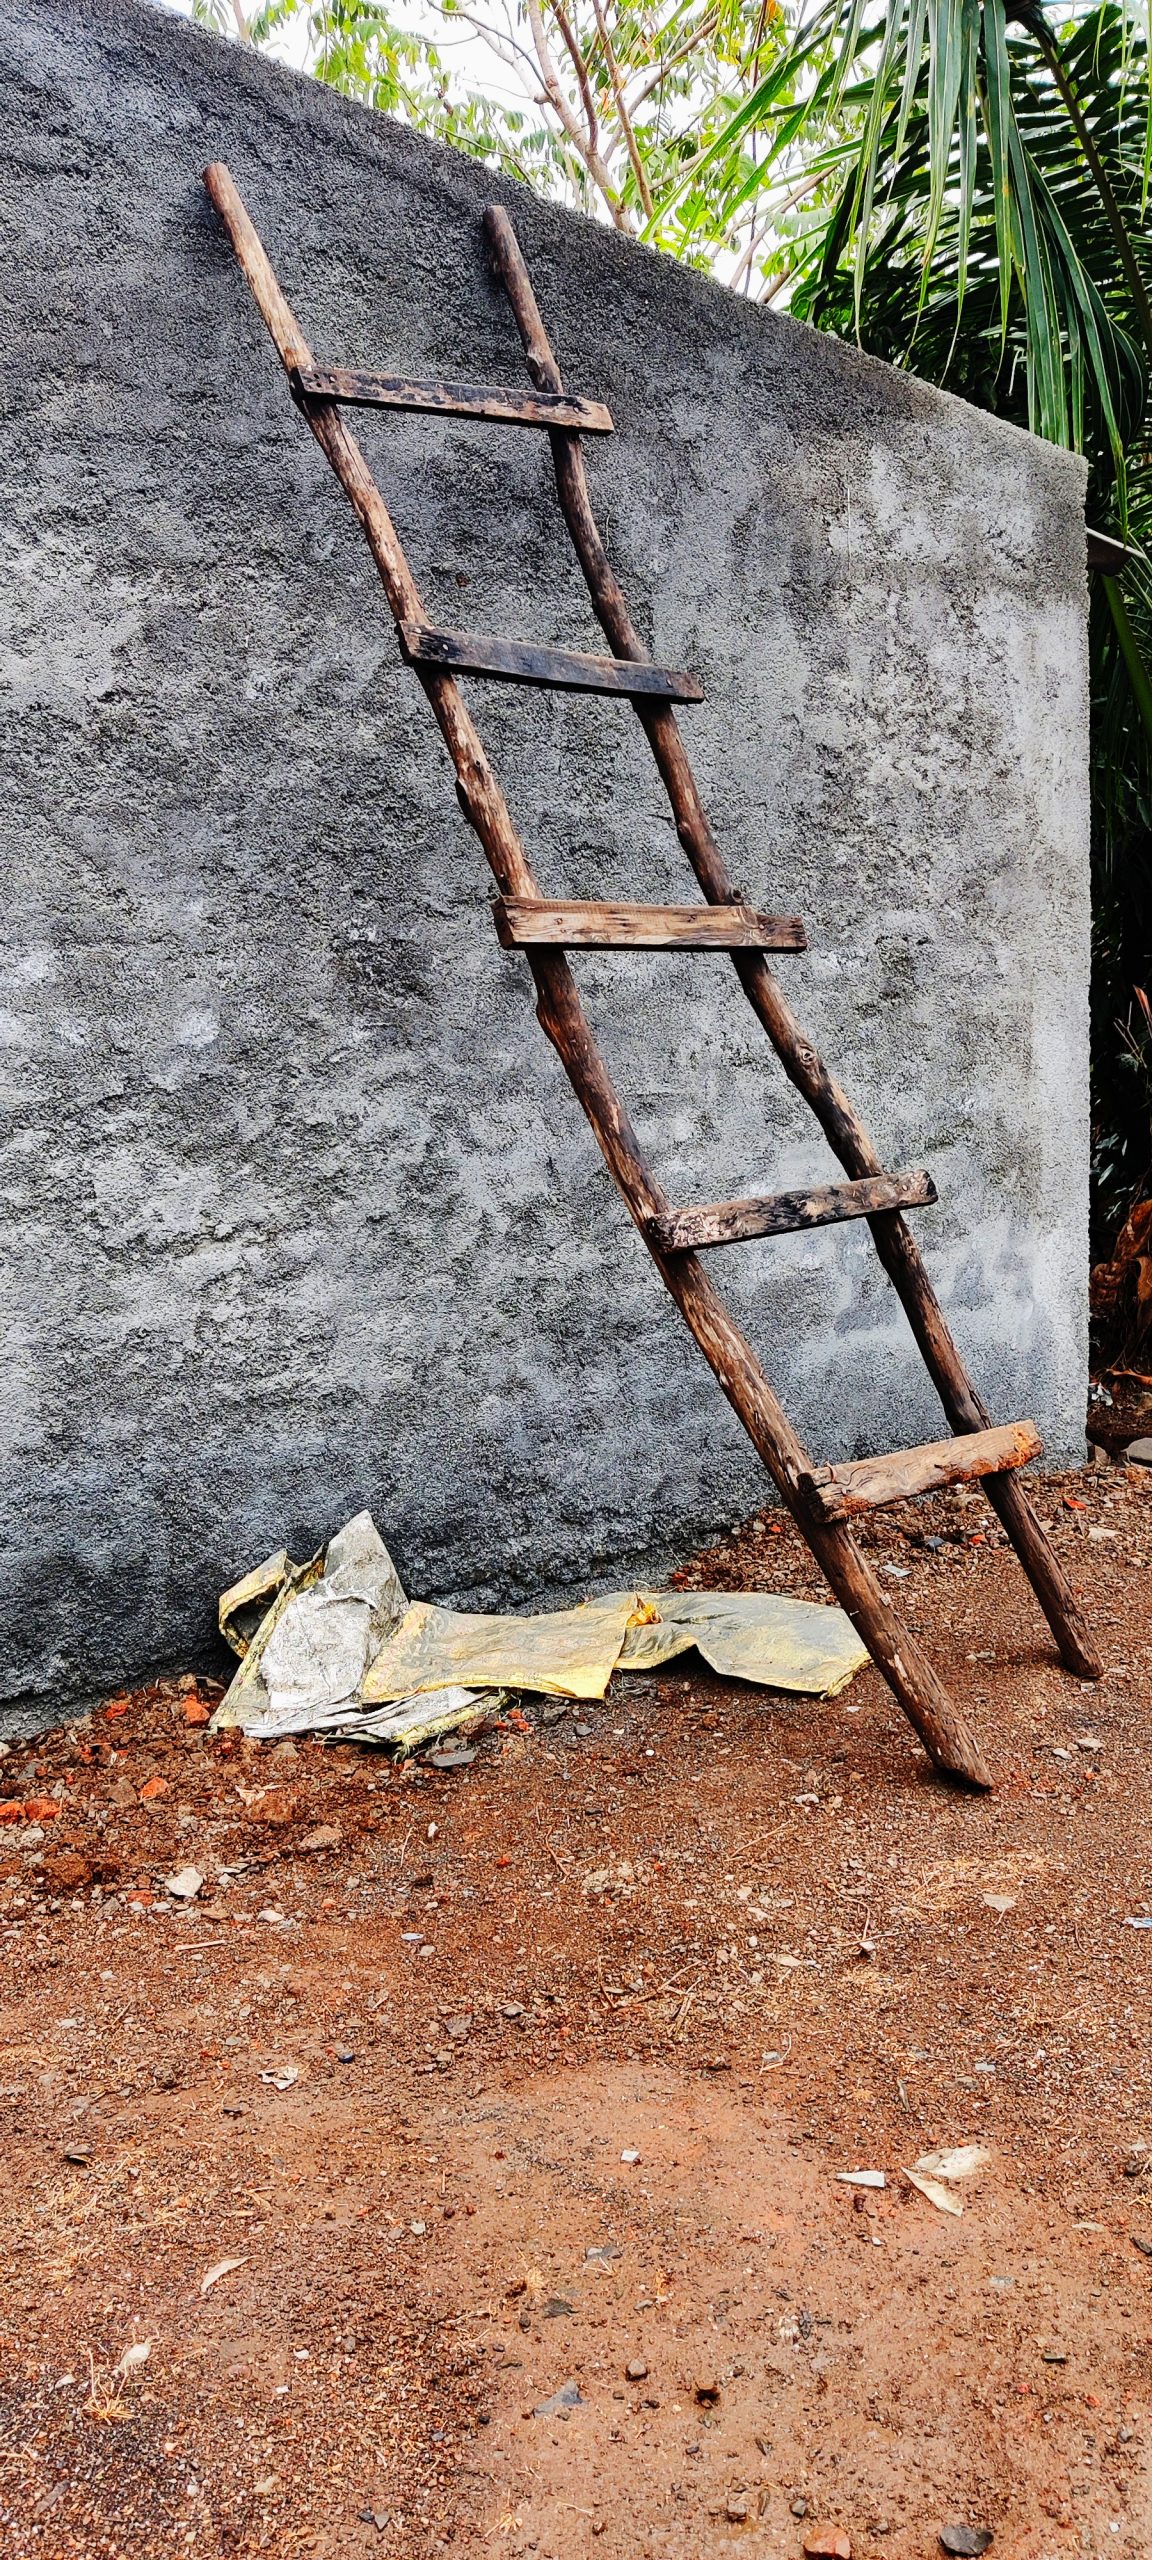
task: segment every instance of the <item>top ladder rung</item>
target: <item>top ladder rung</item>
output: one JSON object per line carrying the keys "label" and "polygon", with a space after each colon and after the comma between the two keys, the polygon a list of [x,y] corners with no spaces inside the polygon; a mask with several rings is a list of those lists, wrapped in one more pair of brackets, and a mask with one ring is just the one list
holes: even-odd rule
{"label": "top ladder rung", "polygon": [[966,1434],[913,1449],[816,1470],[803,1479],[803,1487],[825,1519],[840,1520],[953,1484],[993,1475],[1022,1466],[1042,1454],[1043,1444],[1034,1422],[1028,1421]]}
{"label": "top ladder rung", "polygon": [[693,703],[704,700],[703,688],[696,676],[659,667],[647,662],[603,657],[489,635],[445,631],[406,620],[398,625],[402,653],[409,664],[434,668],[443,672],[493,678],[542,688]]}
{"label": "top ladder rung", "polygon": [[704,1204],[654,1217],[644,1228],[650,1242],[665,1252],[689,1252],[779,1234],[808,1230],[842,1221],[934,1204],[938,1196],[932,1178],[924,1168],[909,1172],[865,1177],[840,1185],[812,1186],[808,1190]]}
{"label": "top ladder rung", "polygon": [[300,402],[326,400],[345,405],[388,408],[425,414],[466,416],[495,423],[603,434],[614,432],[610,411],[601,403],[571,394],[450,382],[432,383],[347,367],[311,366],[293,367],[289,378],[294,397]]}

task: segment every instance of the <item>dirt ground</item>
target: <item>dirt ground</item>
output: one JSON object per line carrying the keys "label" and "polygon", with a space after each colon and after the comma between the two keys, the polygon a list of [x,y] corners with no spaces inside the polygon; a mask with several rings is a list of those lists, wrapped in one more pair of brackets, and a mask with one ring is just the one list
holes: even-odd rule
{"label": "dirt ground", "polygon": [[[1031,1598],[978,1495],[955,1494],[884,1516],[865,1535],[997,1761],[998,1792],[979,1799],[937,1781],[872,1671],[829,1705],[731,1686],[691,1668],[616,1684],[604,1707],[507,1718],[459,1771],[393,1767],[364,1750],[209,1739],[195,1682],[156,1685],[0,1760],[0,2108],[7,2190],[0,2232],[0,2547],[8,2560],[428,2554],[454,2547],[540,2560],[701,2560],[735,2545],[786,2556],[840,2530],[857,2560],[922,2560],[956,2524],[991,2532],[997,2560],[1142,2560],[1152,2546],[1152,2172],[1148,1981],[1152,1950],[1152,1842],[1146,1734],[1152,1675],[1152,1471],[1106,1466],[1037,1489],[1106,1650],[1107,1678],[1091,1691],[1059,1671]],[[684,1579],[821,1593],[796,1535],[768,1513]],[[945,2214],[901,2174],[931,2149],[976,2141],[991,2154]],[[207,1878],[196,1902],[175,1903],[163,1879],[192,1864]],[[883,2171],[883,2189],[841,2183],[857,2170]]]}

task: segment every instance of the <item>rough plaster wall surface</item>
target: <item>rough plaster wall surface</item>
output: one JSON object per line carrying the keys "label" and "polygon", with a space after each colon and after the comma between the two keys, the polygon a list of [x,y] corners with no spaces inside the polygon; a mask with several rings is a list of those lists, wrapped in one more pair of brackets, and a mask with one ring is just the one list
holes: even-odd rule
{"label": "rough plaster wall surface", "polygon": [[[420,374],[523,381],[512,318],[486,267],[478,215],[493,192],[512,206],[569,382],[609,400],[619,432],[590,455],[608,541],[656,656],[702,672],[709,700],[684,723],[732,870],[756,902],[806,917],[811,953],[779,962],[802,1013],[895,1164],[929,1162],[942,1195],[919,1229],[962,1346],[1001,1419],[1035,1414],[1057,1459],[1083,1455],[1086,1225],[1086,668],[1082,476],[1077,462],[523,194],[399,127],[132,0],[9,0],[0,20],[3,812],[3,1696],[57,1704],[158,1663],[204,1656],[217,1585],[281,1541],[300,1555],[366,1502],[415,1592],[485,1605],[651,1571],[765,1498],[764,1475],[657,1282],[532,1013],[523,963],[495,944],[485,871],[424,700],[404,668],[359,530],[300,420],[198,179],[209,157],[229,161],[318,354]],[[836,1174],[718,957],[590,956],[578,969],[610,1062],[670,1196],[683,1203]],[[554,502],[543,439],[481,426],[390,418],[361,428],[433,616],[453,626],[599,645]],[[934,1437],[939,1409],[859,1225],[727,1253],[721,1275],[799,1426],[823,1458]],[[695,894],[637,727],[625,706],[475,685],[471,697],[548,892],[658,900]]]}

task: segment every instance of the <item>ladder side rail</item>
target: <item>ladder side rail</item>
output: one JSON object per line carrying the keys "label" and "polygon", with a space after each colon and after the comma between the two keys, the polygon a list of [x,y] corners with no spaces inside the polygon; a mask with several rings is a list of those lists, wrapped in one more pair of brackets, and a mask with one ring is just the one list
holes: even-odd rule
{"label": "ladder side rail", "polygon": [[[737,975],[791,1082],[814,1112],[834,1153],[854,1179],[877,1176],[886,1170],[865,1126],[797,1021],[772,971],[759,954],[731,953]],[[993,1416],[968,1375],[913,1235],[899,1211],[887,1211],[867,1219],[879,1258],[904,1308],[913,1334],[953,1431],[964,1434],[991,1428]],[[980,1481],[1028,1576],[1066,1667],[1083,1678],[1100,1678],[1103,1665],[1068,1580],[1023,1487],[1015,1477],[995,1476]],[[560,504],[600,623],[618,656],[647,656],[595,522],[579,436],[552,430],[550,441]],[[728,904],[736,894],[705,811],[676,717],[670,706],[635,703],[672,809],[679,837],[708,900]],[[502,207],[490,206],[484,216],[487,236],[519,330],[529,372],[539,388],[562,393],[564,386],[511,220]]]}
{"label": "ladder side rail", "polygon": [[[694,1255],[664,1256],[648,1241],[648,1222],[670,1213],[670,1203],[644,1162],[634,1131],[593,1039],[569,965],[561,953],[541,950],[528,954],[541,1025],[559,1055],[619,1190],[671,1294],[838,1598],[936,1765],[978,1788],[991,1787],[992,1776],[980,1747],[932,1666],[904,1628],[866,1559],[845,1527],[816,1515],[806,1489],[813,1465],[750,1348]],[[459,799],[505,894],[540,895],[510,811],[475,726],[452,677],[417,669],[454,762]],[[360,519],[395,619],[419,618],[422,602],[395,528],[358,445],[337,413],[310,403],[308,422]],[[213,163],[204,180],[286,370],[312,363],[311,355],[228,170]]]}

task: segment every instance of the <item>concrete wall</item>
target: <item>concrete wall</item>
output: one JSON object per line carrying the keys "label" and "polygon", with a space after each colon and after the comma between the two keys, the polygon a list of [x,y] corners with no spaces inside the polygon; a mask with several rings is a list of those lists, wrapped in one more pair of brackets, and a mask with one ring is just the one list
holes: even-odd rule
{"label": "concrete wall", "polygon": [[[709,701],[684,722],[733,870],[758,903],[805,915],[813,949],[780,968],[893,1164],[928,1160],[943,1197],[919,1228],[964,1348],[1001,1418],[1035,1414],[1061,1460],[1084,1450],[1087,965],[1085,579],[1078,463],[493,180],[472,164],[132,0],[9,0],[0,20],[0,283],[3,788],[3,1694],[37,1711],[149,1666],[204,1654],[218,1584],[282,1539],[299,1554],[368,1502],[414,1591],[477,1603],[580,1587],[671,1557],[764,1498],[763,1475],[660,1289],[531,1012],[523,965],[494,942],[485,869],[349,511],[300,421],[198,179],[210,156],[229,161],[318,353],[430,374],[524,380],[510,314],[487,272],[477,217],[492,192],[512,204],[569,381],[610,401],[619,433],[591,462],[609,542],[656,654],[703,672]],[[591,958],[580,971],[612,1065],[670,1194],[683,1202],[833,1174],[720,959]],[[554,503],[543,440],[482,427],[396,420],[363,431],[433,613],[452,625],[598,645]],[[825,1457],[932,1437],[939,1411],[859,1227],[729,1253],[722,1273],[800,1427]],[[475,687],[474,702],[549,890],[658,900],[694,893],[639,733],[625,706]]]}

